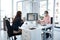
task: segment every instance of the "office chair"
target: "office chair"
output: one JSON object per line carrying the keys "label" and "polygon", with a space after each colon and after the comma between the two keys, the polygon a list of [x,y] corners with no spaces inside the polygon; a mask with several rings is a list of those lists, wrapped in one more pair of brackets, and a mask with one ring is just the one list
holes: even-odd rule
{"label": "office chair", "polygon": [[[50,27],[45,30],[49,30],[50,32],[47,31],[46,36],[47,34],[50,35],[46,37],[48,38],[50,36],[52,39],[52,30],[51,32],[52,28],[53,27]],[[53,17],[51,17],[51,24],[53,24]]]}
{"label": "office chair", "polygon": [[[8,20],[4,20],[6,21],[7,31],[9,39],[11,36],[12,38],[12,40],[14,40],[18,39],[16,37],[16,35],[21,35],[21,33],[13,33],[13,29],[10,25],[10,22]],[[14,39],[13,38],[14,36]]]}
{"label": "office chair", "polygon": [[[46,39],[50,37],[51,39],[52,37],[52,27],[50,27],[46,29],[46,31],[44,33],[44,31],[45,29],[41,29],[43,30],[43,36],[44,34],[45,33],[46,35]],[[51,17],[51,24],[53,24],[53,17]],[[48,30],[49,30],[49,31],[48,32]],[[43,38],[43,40],[44,40],[44,39]]]}

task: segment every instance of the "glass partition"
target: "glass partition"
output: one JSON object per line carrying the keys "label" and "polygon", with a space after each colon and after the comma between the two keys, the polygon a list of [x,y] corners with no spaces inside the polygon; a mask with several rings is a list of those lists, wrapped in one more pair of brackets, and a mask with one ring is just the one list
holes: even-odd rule
{"label": "glass partition", "polygon": [[0,6],[0,24],[1,22],[0,27],[3,28],[3,19],[6,15],[9,19],[10,18],[12,17],[12,0],[0,0],[1,5]]}
{"label": "glass partition", "polygon": [[[17,10],[20,10],[22,7],[21,7],[22,6],[21,3],[18,2],[22,0],[13,0],[13,13],[12,16],[14,18],[16,14]],[[18,7],[18,4],[20,7]],[[18,8],[20,8],[18,9]],[[17,8],[18,7],[18,8]]]}
{"label": "glass partition", "polygon": [[17,4],[17,9],[18,11],[22,11],[22,2],[18,1]]}
{"label": "glass partition", "polygon": [[[60,27],[60,2],[59,2],[60,0],[55,0],[55,15],[54,18],[55,18],[55,21],[54,21],[55,25],[57,25],[57,27]],[[58,24],[58,25],[57,25]]]}
{"label": "glass partition", "polygon": [[[47,2],[47,0],[41,1],[43,0],[39,1],[22,1],[18,2],[17,8],[18,7],[17,9],[19,10],[22,10],[23,15],[26,16],[26,13],[28,13],[31,12],[29,13],[33,12],[34,14],[34,12],[39,14],[39,15],[43,16],[45,10],[47,10],[47,5],[48,7]],[[21,9],[21,8],[22,8],[23,9]]]}
{"label": "glass partition", "polygon": [[48,1],[41,1],[40,4],[40,15],[43,16],[44,16],[44,11],[47,10],[46,6],[47,8],[47,3],[46,2]]}
{"label": "glass partition", "polygon": [[[5,11],[5,15],[2,16],[4,16],[11,17],[12,15],[12,0],[1,0],[1,10]],[[1,14],[2,14],[2,13],[1,12]]]}
{"label": "glass partition", "polygon": [[49,14],[52,18],[53,16],[53,10],[54,6],[53,8],[54,3],[53,5],[54,1],[55,0],[48,0],[48,8]]}
{"label": "glass partition", "polygon": [[16,7],[17,5],[17,11],[22,11],[22,17],[28,17],[26,16],[27,14],[28,13],[40,13],[40,0],[39,2],[35,1],[18,1]]}

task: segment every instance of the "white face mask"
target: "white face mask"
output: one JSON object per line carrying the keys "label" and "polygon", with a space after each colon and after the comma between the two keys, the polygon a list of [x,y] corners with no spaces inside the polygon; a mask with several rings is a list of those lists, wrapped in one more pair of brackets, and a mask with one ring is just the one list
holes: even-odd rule
{"label": "white face mask", "polygon": [[43,14],[46,16],[48,16],[48,14]]}
{"label": "white face mask", "polygon": [[44,15],[46,15],[45,13]]}
{"label": "white face mask", "polygon": [[44,11],[44,16],[46,16],[46,13]]}

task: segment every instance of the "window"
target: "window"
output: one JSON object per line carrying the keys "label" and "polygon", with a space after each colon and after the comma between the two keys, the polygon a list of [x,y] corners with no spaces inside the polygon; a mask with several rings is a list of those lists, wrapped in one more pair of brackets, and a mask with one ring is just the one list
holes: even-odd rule
{"label": "window", "polygon": [[0,23],[1,28],[3,28],[3,18],[6,16],[10,18],[11,18],[12,14],[12,0],[1,0],[1,6],[0,13],[1,11],[0,16],[1,20],[0,18],[1,22],[0,20],[1,25]]}
{"label": "window", "polygon": [[59,3],[60,0],[56,0],[55,3],[55,22],[58,22],[60,25],[60,1]]}
{"label": "window", "polygon": [[43,16],[44,16],[44,11],[48,9],[46,9],[47,4],[46,1],[41,1],[40,4],[40,15]]}
{"label": "window", "polygon": [[17,2],[17,11],[22,11],[22,2]]}
{"label": "window", "polygon": [[48,11],[50,16],[53,17],[53,7],[54,3],[53,5],[54,1],[55,0],[48,0]]}
{"label": "window", "polygon": [[1,0],[1,19],[5,17],[5,16],[10,17],[12,16],[12,0]]}
{"label": "window", "polygon": [[22,2],[18,2],[21,0],[13,0],[13,15],[12,13],[13,17],[12,15],[13,19],[15,16],[17,11],[20,10],[21,12],[22,8]]}

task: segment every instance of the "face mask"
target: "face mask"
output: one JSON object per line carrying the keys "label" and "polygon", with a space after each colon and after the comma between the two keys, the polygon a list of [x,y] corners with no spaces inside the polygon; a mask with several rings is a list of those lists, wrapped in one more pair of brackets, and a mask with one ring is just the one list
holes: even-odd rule
{"label": "face mask", "polygon": [[44,14],[45,16],[47,15],[45,14]]}

